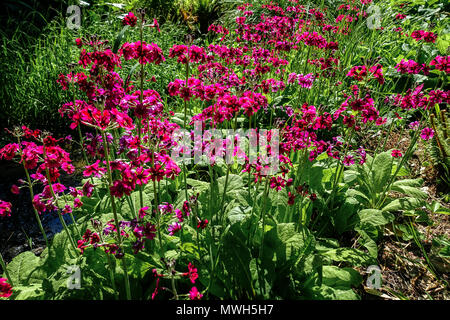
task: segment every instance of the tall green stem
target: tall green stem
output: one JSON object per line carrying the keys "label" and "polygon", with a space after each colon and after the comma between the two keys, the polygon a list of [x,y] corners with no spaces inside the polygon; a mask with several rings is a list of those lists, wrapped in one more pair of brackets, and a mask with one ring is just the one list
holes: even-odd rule
{"label": "tall green stem", "polygon": [[[102,136],[104,143],[104,152],[106,161],[108,178],[110,201],[111,199],[111,205],[115,221],[116,228],[118,240],[118,245],[120,249],[122,246],[122,238],[121,234],[119,221],[117,213],[117,209],[114,196],[112,194],[110,188],[113,184],[112,179],[112,175],[109,158],[109,145],[104,132],[102,130]],[[125,255],[122,259],[124,269],[125,279],[125,283],[127,299],[131,301],[131,295],[129,279],[125,258]]]}
{"label": "tall green stem", "polygon": [[[186,165],[183,159],[183,164],[184,182],[184,186],[186,202],[188,199],[187,180],[187,169]],[[184,100],[184,129],[187,130],[186,127],[187,117],[188,101],[186,100]],[[186,64],[185,79],[185,86],[188,87],[189,71],[189,58],[187,58],[188,60]]]}
{"label": "tall green stem", "polygon": [[8,280],[8,282],[9,282],[11,286],[15,286],[14,285],[9,274],[8,270],[7,270],[5,261],[4,261],[2,256],[0,252],[0,263]]}
{"label": "tall green stem", "polygon": [[[268,185],[269,179],[270,181],[269,176],[266,176],[265,186],[264,189],[263,202],[261,210],[262,220],[262,233],[260,249],[259,255],[260,255],[261,268],[262,268],[263,260],[264,245],[265,231],[265,212],[266,200],[268,196],[268,191],[269,183]],[[262,296],[265,292],[265,285],[261,285],[261,292]],[[264,293],[263,292],[264,289]]]}
{"label": "tall green stem", "polygon": [[[71,243],[74,250],[77,251],[77,247],[69,230],[64,220],[60,211],[61,210],[57,210],[57,213],[60,221]],[[50,173],[47,167],[45,169],[47,180],[47,182],[54,200],[56,203],[57,198],[52,185]],[[44,144],[43,146],[43,154],[44,160],[46,157],[46,148]]]}
{"label": "tall green stem", "polygon": [[[48,239],[45,231],[42,225],[39,214],[33,204],[33,210],[35,214],[35,217],[38,223],[39,228],[41,232],[42,233],[47,247],[49,247]],[[26,175],[29,189],[30,195],[32,202],[34,199],[34,194],[32,185],[29,173],[25,165],[23,165]]]}
{"label": "tall green stem", "polygon": [[225,198],[228,184],[230,169],[231,165],[227,165],[227,171],[225,181],[224,188],[222,196],[221,204],[220,209],[221,207],[220,222],[222,226],[224,222],[224,215],[225,207],[224,209],[225,202]]}

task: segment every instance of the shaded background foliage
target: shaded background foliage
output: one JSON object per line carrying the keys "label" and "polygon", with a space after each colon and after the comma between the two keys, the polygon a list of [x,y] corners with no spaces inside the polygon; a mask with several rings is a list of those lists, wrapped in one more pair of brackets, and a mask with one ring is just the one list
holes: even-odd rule
{"label": "shaded background foliage", "polygon": [[[0,139],[6,139],[3,128],[24,124],[39,129],[50,128],[55,133],[68,133],[67,124],[57,113],[58,108],[70,99],[67,92],[62,91],[56,81],[59,74],[68,72],[66,64],[78,61],[78,50],[74,45],[74,38],[96,34],[106,39],[114,40],[122,26],[120,18],[123,13],[141,7],[146,9],[148,19],[157,18],[165,36],[158,39],[151,38],[151,41],[157,42],[165,51],[175,42],[183,43],[186,31],[196,37],[207,32],[208,27],[225,7],[229,7],[235,1],[201,0],[148,0],[112,1],[116,3],[99,0],[85,2],[56,0],[48,1],[25,0],[21,1],[8,0],[4,5],[4,9],[0,14],[1,27],[0,70],[0,121],[2,128]],[[70,30],[66,25],[67,7],[73,4],[81,6],[81,30]],[[164,72],[174,71],[175,66],[167,66]],[[162,82],[156,89],[164,91],[165,87]],[[124,73],[129,69],[124,68]]]}

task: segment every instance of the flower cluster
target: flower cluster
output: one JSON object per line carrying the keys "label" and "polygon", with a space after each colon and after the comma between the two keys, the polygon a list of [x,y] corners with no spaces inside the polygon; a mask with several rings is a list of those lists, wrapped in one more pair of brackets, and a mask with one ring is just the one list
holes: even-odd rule
{"label": "flower cluster", "polygon": [[11,296],[12,294],[12,288],[10,284],[8,282],[7,284],[7,279],[3,278],[0,278],[0,297],[5,298],[7,298]]}

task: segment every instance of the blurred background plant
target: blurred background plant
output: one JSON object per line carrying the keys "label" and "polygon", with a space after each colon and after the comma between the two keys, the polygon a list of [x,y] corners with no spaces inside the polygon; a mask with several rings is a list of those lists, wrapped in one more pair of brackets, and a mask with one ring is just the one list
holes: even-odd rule
{"label": "blurred background plant", "polygon": [[[0,14],[1,23],[0,36],[1,45],[0,52],[0,120],[2,126],[0,140],[5,139],[3,128],[24,124],[34,128],[51,128],[55,132],[65,133],[67,126],[56,110],[69,98],[66,92],[61,91],[56,81],[59,74],[68,72],[66,64],[77,62],[79,52],[74,43],[75,38],[85,35],[96,34],[105,39],[114,39],[122,28],[121,19],[125,13],[141,8],[145,8],[149,19],[156,18],[161,26],[161,33],[148,32],[146,36],[161,47],[166,54],[173,43],[184,43],[184,34],[189,33],[198,38],[203,33],[207,33],[208,26],[218,17],[224,4],[231,1],[225,0],[115,0],[111,2],[102,0],[86,1],[51,0],[47,1],[27,0],[19,1],[7,0],[4,4],[4,9]],[[164,92],[170,79],[177,70],[176,65],[169,65],[174,61],[166,61],[166,68],[149,68],[148,73],[155,72],[157,83],[151,84],[152,89]],[[66,20],[69,15],[66,9],[71,5],[78,5],[81,9],[81,29],[67,29]],[[137,38],[128,32],[121,41],[135,41]],[[132,66],[125,66],[121,72],[127,73]]]}
{"label": "blurred background plant", "polygon": [[436,181],[438,190],[446,197],[446,202],[449,202],[450,186],[450,137],[449,139],[450,131],[450,127],[446,110],[441,110],[437,107],[436,110],[437,116],[431,113],[430,121],[435,134],[429,147],[431,159],[435,168],[438,172]]}

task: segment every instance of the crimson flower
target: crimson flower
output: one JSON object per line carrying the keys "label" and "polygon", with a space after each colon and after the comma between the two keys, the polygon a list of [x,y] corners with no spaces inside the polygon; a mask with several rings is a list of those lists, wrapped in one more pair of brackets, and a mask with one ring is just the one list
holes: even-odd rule
{"label": "crimson flower", "polygon": [[7,298],[11,296],[12,294],[12,288],[10,284],[8,282],[7,284],[7,279],[3,278],[0,278],[0,297]]}
{"label": "crimson flower", "polygon": [[137,17],[131,12],[129,12],[124,18],[122,22],[124,26],[125,25],[131,25],[129,26],[134,27],[137,23]]}
{"label": "crimson flower", "polygon": [[12,216],[11,215],[11,210],[12,204],[9,202],[5,202],[7,201],[0,200],[0,217]]}
{"label": "crimson flower", "polygon": [[398,158],[403,156],[402,155],[402,154],[400,150],[394,149],[394,151],[393,149],[391,153],[392,157]]}
{"label": "crimson flower", "polygon": [[192,287],[192,288],[189,293],[190,300],[200,300],[203,296],[204,295],[200,292],[198,290],[196,287]]}

